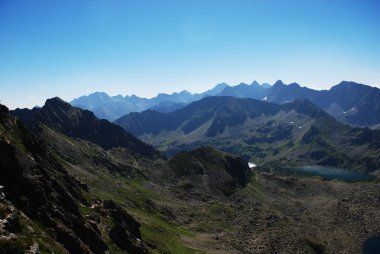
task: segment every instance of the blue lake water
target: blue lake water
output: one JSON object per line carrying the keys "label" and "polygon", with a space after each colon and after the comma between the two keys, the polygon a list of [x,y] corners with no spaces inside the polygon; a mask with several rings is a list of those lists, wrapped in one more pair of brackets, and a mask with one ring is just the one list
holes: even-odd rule
{"label": "blue lake water", "polygon": [[375,237],[368,238],[364,244],[363,245],[363,254],[379,254],[380,252],[380,236],[373,236]]}
{"label": "blue lake water", "polygon": [[292,174],[292,173],[301,175],[312,176],[318,176],[324,179],[330,180],[334,179],[346,181],[367,181],[376,179],[376,177],[367,173],[354,171],[349,169],[326,166],[309,165],[309,166],[294,167],[282,169],[282,171],[286,171],[288,173]]}

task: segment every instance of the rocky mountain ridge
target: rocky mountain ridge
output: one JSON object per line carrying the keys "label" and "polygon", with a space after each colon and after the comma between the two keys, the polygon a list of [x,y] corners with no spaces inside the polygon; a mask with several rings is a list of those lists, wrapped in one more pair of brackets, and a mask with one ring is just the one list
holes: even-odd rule
{"label": "rocky mountain ridge", "polygon": [[84,139],[96,144],[105,149],[110,149],[116,147],[126,147],[135,152],[148,156],[158,156],[158,153],[151,147],[136,138],[116,125],[106,120],[100,120],[90,111],[73,107],[68,103],[57,97],[56,98],[48,99],[42,108],[35,108],[31,110],[25,109],[17,109],[11,112],[11,113],[22,121],[29,125],[40,122],[70,137]]}

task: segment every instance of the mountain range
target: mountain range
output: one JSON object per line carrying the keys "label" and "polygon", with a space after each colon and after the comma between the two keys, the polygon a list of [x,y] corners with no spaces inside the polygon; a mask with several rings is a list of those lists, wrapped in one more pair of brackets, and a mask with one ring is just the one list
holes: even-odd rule
{"label": "mountain range", "polygon": [[323,110],[308,100],[298,100],[281,105],[252,99],[218,96],[205,98],[190,104],[174,112],[165,113],[149,110],[138,113],[131,113],[114,122],[129,132],[171,156],[179,151],[191,149],[206,145],[216,147],[224,151],[238,155],[245,159],[260,165],[268,163],[278,163],[282,165],[310,165],[314,164],[355,168],[362,170],[371,171],[380,167],[380,131],[374,131],[367,128],[352,128],[337,121]]}
{"label": "mountain range", "polygon": [[221,83],[216,86],[212,89],[200,94],[192,94],[185,90],[179,93],[168,94],[162,93],[158,94],[157,96],[150,99],[139,97],[135,95],[122,97],[121,95],[111,96],[103,92],[96,92],[87,96],[82,96],[70,102],[71,105],[93,111],[96,116],[111,121],[115,120],[124,115],[131,112],[139,112],[150,108],[164,112],[171,112],[191,102],[202,98],[206,96],[213,96],[218,94],[228,85]]}
{"label": "mountain range", "polygon": [[224,83],[218,85],[212,89],[200,94],[192,94],[186,91],[170,94],[160,94],[156,97],[149,99],[142,98],[135,96],[130,96],[122,97],[121,95],[112,97],[104,93],[96,93],[80,97],[71,102],[72,105],[93,111],[97,117],[106,119],[113,121],[130,112],[139,112],[150,109],[162,112],[172,112],[194,101],[210,96],[231,96],[239,98],[249,98],[282,104],[296,100],[307,99],[311,101],[341,122],[355,126],[378,128],[380,123],[380,89],[353,82],[343,81],[329,89],[320,91],[301,86],[296,83],[285,85],[283,82],[279,81],[272,85],[266,84],[260,84],[255,81],[250,85],[242,83],[236,86],[230,86]]}
{"label": "mountain range", "polygon": [[[177,152],[169,159],[165,159],[159,152],[113,123],[99,119],[91,112],[74,107],[58,98],[49,99],[42,108],[10,110],[0,104],[0,253],[37,253],[254,253],[360,253],[367,241],[380,232],[379,219],[378,180],[362,182],[327,181],[320,178],[277,174],[275,170],[282,163],[300,163],[309,157],[315,163],[345,165],[376,174],[378,167],[378,132],[365,128],[353,128],[343,125],[309,101],[296,101],[282,105],[256,100],[221,96],[204,98],[171,113],[160,113],[152,110],[128,115],[137,126],[128,125],[134,134],[146,133],[158,140],[157,132],[165,138],[176,132],[190,141],[199,138],[221,148],[231,142],[237,149],[230,154],[205,145]],[[250,168],[245,158],[254,159],[258,164],[256,168]],[[154,126],[146,125],[150,120],[147,116],[155,118]],[[260,166],[259,157],[264,161],[266,166]]]}

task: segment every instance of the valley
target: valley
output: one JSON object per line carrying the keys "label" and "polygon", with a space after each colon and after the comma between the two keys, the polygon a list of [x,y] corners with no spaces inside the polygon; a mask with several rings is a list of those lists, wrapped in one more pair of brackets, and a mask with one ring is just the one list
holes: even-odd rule
{"label": "valley", "polygon": [[162,113],[150,110],[139,113],[131,113],[114,122],[126,130],[165,153],[169,158],[179,151],[193,149],[205,145],[215,147],[229,153],[237,155],[260,166],[268,164],[275,164],[282,166],[320,165],[343,167],[364,171],[376,171],[380,165],[380,132],[368,129],[354,128],[344,125],[307,100],[297,101],[281,105],[259,101],[252,99],[243,99],[231,97],[210,97],[194,102],[183,108],[171,113]]}

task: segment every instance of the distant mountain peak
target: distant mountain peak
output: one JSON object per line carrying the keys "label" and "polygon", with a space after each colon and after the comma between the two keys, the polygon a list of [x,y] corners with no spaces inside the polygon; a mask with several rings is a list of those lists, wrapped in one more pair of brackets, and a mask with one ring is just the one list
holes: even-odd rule
{"label": "distant mountain peak", "polygon": [[106,98],[110,97],[108,94],[104,92],[103,92],[98,91],[94,92],[88,95],[90,97]]}
{"label": "distant mountain peak", "polygon": [[348,88],[359,89],[365,88],[366,90],[371,89],[379,89],[375,87],[373,87],[359,83],[358,83],[351,81],[341,81],[340,83],[330,88],[330,91],[338,89],[344,89]]}
{"label": "distant mountain peak", "polygon": [[54,98],[50,98],[46,100],[46,103],[56,102],[65,103],[67,103],[59,97],[52,97]]}
{"label": "distant mountain peak", "polygon": [[338,85],[354,85],[358,84],[358,83],[351,81],[343,81],[345,80],[341,81]]}
{"label": "distant mountain peak", "polygon": [[229,87],[229,85],[228,84],[223,82],[218,84],[213,88],[201,94],[201,95],[206,96],[204,95],[209,96],[211,95],[212,96],[216,95],[220,93],[225,89]]}
{"label": "distant mountain peak", "polygon": [[255,80],[250,84],[253,86],[260,86],[260,84]]}
{"label": "distant mountain peak", "polygon": [[284,86],[285,85],[281,80],[277,80],[274,84],[273,86]]}
{"label": "distant mountain peak", "polygon": [[58,97],[52,97],[54,98],[47,99],[44,107],[46,107],[61,108],[68,109],[72,107],[71,105],[60,98]]}
{"label": "distant mountain peak", "polygon": [[301,87],[298,83],[294,82],[290,84],[289,85],[289,86],[296,87]]}
{"label": "distant mountain peak", "polygon": [[218,84],[213,88],[220,87],[224,87],[228,86],[228,84],[224,82]]}
{"label": "distant mountain peak", "polygon": [[267,83],[262,83],[261,86],[266,89],[271,87],[271,85]]}
{"label": "distant mountain peak", "polygon": [[183,95],[191,95],[191,93],[190,92],[186,90],[183,90],[178,94]]}

